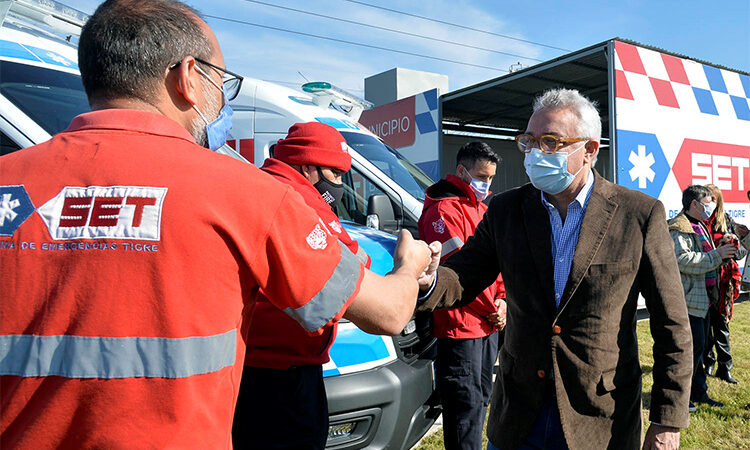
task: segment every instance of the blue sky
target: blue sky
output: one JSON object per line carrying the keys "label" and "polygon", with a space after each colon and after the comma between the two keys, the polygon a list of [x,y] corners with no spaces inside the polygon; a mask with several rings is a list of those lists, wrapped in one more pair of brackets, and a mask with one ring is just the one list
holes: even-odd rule
{"label": "blue sky", "polygon": [[[210,18],[208,22],[217,34],[229,69],[247,76],[285,83],[293,87],[309,80],[326,80],[363,97],[364,77],[397,67],[440,73],[449,76],[450,89],[454,90],[505,74],[510,65],[519,62],[527,66],[563,55],[565,51],[463,29],[341,0],[262,0],[267,3],[316,13],[524,56],[528,59],[458,46],[332,20],[243,0],[187,0],[205,15],[227,18],[273,27],[490,67],[494,70],[400,54]],[[639,0],[601,1],[529,0],[522,2],[502,0],[400,0],[361,0],[367,3],[574,51],[617,36],[746,72],[750,71],[750,0]],[[90,14],[100,2],[96,0],[59,0]]]}

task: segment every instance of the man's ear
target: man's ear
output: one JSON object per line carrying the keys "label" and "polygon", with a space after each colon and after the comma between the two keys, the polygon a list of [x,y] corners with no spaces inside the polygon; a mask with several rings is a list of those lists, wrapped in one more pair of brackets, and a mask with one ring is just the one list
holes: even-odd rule
{"label": "man's ear", "polygon": [[[172,82],[177,93],[184,98],[185,101],[191,105],[198,104],[198,90],[202,88],[199,80],[200,74],[196,69],[196,62],[193,56],[185,56],[177,67],[170,71],[172,76]],[[167,79],[170,80],[169,76]]]}
{"label": "man's ear", "polygon": [[593,140],[589,140],[584,146],[585,150],[585,161],[590,163],[596,155],[599,149],[599,142]]}
{"label": "man's ear", "polygon": [[309,179],[311,179],[311,174],[315,172],[315,166],[309,165],[300,165],[300,172],[307,180],[313,182]]}
{"label": "man's ear", "polygon": [[466,176],[463,174],[468,174],[468,169],[462,164],[458,164],[456,168],[456,176],[461,179],[465,181],[464,177]]}

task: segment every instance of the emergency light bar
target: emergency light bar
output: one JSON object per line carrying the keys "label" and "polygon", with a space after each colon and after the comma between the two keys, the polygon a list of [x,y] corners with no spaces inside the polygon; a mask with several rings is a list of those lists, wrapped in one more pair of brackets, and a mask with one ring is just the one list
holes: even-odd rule
{"label": "emergency light bar", "polygon": [[0,25],[2,25],[9,13],[40,23],[42,23],[55,30],[70,35],[80,36],[81,29],[89,17],[87,14],[56,1],[52,0],[0,0]]}
{"label": "emergency light bar", "polygon": [[326,82],[309,82],[302,85],[302,90],[313,95],[313,103],[324,108],[328,108],[332,103],[337,106],[350,117],[357,120],[363,111],[373,108],[374,104],[334,86],[330,83]]}

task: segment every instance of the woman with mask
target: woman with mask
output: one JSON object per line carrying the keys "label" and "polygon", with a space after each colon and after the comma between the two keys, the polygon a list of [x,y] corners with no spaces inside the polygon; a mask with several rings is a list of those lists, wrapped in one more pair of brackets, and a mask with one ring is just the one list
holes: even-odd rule
{"label": "woman with mask", "polygon": [[732,244],[715,245],[706,224],[717,207],[710,190],[706,186],[690,185],[683,191],[682,198],[683,210],[675,217],[669,220],[669,231],[674,243],[674,247],[683,287],[693,341],[693,369],[690,399],[690,411],[696,410],[694,403],[704,403],[714,407],[725,407],[722,403],[709,397],[703,362],[703,357],[706,346],[706,338],[709,328],[709,306],[712,298],[717,297],[717,269],[726,261],[732,258],[738,249]]}
{"label": "woman with mask", "polygon": [[[711,299],[709,311],[709,318],[710,326],[704,356],[704,363],[706,374],[713,374],[718,378],[730,384],[739,383],[731,376],[732,360],[729,339],[729,321],[732,317],[733,303],[739,296],[739,289],[741,281],[741,273],[737,261],[745,257],[747,252],[744,248],[740,247],[737,235],[736,225],[730,216],[724,212],[724,205],[722,192],[718,187],[712,184],[705,185],[711,192],[717,206],[706,223],[707,227],[715,246],[719,246],[726,242],[732,241],[739,249],[732,259],[725,260],[723,264],[717,270],[717,296]],[[714,373],[714,366],[715,362],[717,366]]]}

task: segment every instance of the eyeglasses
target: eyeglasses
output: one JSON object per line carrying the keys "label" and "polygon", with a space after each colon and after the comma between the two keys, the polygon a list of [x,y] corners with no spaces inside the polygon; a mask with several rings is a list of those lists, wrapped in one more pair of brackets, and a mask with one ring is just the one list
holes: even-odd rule
{"label": "eyeglasses", "polygon": [[530,134],[523,134],[516,136],[515,140],[520,151],[524,153],[529,153],[534,147],[534,142],[539,144],[538,148],[543,152],[548,154],[552,154],[559,150],[563,146],[572,143],[590,140],[587,138],[564,138],[553,135],[543,135],[537,138]]}
{"label": "eyeglasses", "polygon": [[[218,71],[222,76],[222,82],[227,101],[230,101],[236,98],[240,91],[243,79],[241,75],[237,74],[219,66],[210,63],[200,58],[194,57],[195,60],[200,63],[208,66]],[[171,66],[170,65],[169,70],[173,70],[181,64],[181,60]]]}

